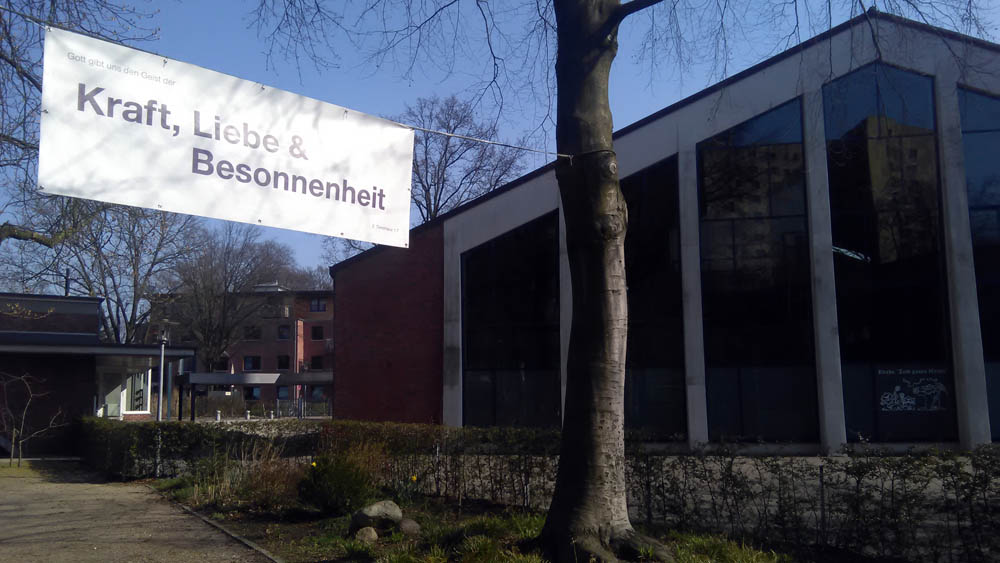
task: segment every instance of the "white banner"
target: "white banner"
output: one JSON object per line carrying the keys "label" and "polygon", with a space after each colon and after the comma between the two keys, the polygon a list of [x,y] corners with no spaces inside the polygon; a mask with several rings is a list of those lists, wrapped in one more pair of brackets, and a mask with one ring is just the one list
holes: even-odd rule
{"label": "white banner", "polygon": [[408,244],[413,131],[396,123],[184,63],[61,30],[48,29],[45,42],[41,129],[38,181],[44,192],[400,246]]}

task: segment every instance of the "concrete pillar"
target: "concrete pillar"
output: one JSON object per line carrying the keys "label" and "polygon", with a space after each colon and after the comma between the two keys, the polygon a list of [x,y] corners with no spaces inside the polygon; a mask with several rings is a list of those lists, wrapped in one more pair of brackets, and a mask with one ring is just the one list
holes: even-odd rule
{"label": "concrete pillar", "polygon": [[938,125],[937,136],[942,183],[941,188],[942,213],[953,359],[953,365],[959,438],[963,448],[971,448],[991,441],[983,349],[971,236],[956,76],[939,74],[934,82]]}
{"label": "concrete pillar", "polygon": [[558,253],[559,269],[560,345],[560,372],[561,394],[560,398],[561,414],[565,417],[565,403],[567,380],[567,371],[570,335],[572,320],[572,284],[566,242],[565,221],[561,206],[559,212],[559,249]]}
{"label": "concrete pillar", "polygon": [[824,455],[836,452],[846,443],[846,432],[834,269],[831,217],[822,91],[817,89],[803,95],[803,143],[805,167],[807,212],[809,233],[812,301],[820,442]]}
{"label": "concrete pillar", "polygon": [[463,425],[462,354],[462,327],[461,322],[462,300],[461,282],[462,278],[461,265],[461,252],[458,247],[457,234],[446,221],[443,227],[444,234],[443,251],[443,359],[442,421],[444,425],[458,427]]}
{"label": "concrete pillar", "polygon": [[685,378],[688,444],[691,448],[709,441],[708,427],[702,306],[702,292],[700,272],[700,217],[698,197],[697,160],[696,146],[690,145],[680,148],[678,156],[678,198],[680,227],[683,325]]}

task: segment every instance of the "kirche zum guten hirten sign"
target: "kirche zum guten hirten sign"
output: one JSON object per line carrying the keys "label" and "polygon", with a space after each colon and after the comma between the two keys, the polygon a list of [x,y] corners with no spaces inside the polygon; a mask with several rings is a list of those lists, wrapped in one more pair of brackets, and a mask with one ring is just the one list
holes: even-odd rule
{"label": "kirche zum guten hirten sign", "polygon": [[38,182],[43,192],[340,237],[402,247],[408,244],[413,131],[400,124],[156,55],[57,29],[48,29],[45,42],[41,128]]}

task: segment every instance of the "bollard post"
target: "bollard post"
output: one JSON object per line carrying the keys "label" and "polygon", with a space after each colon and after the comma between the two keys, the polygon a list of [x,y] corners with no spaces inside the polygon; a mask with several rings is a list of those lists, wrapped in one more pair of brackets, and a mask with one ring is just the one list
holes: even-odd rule
{"label": "bollard post", "polygon": [[245,417],[248,421],[251,419],[250,410],[246,410],[245,413]]}
{"label": "bollard post", "polygon": [[272,421],[274,418],[274,411],[272,410],[270,411],[269,412],[269,417]]}
{"label": "bollard post", "polygon": [[216,422],[220,422],[221,420],[221,412],[222,411],[218,410],[216,412]]}

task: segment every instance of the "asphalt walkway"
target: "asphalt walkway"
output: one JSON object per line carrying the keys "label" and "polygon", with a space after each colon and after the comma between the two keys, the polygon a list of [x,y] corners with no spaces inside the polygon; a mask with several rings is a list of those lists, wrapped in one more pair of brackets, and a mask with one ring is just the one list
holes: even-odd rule
{"label": "asphalt walkway", "polygon": [[264,563],[270,560],[167,501],[144,485],[105,481],[75,462],[61,461],[30,462],[29,467],[9,468],[6,460],[0,460],[0,561],[23,562],[156,562],[171,563],[218,562]]}

